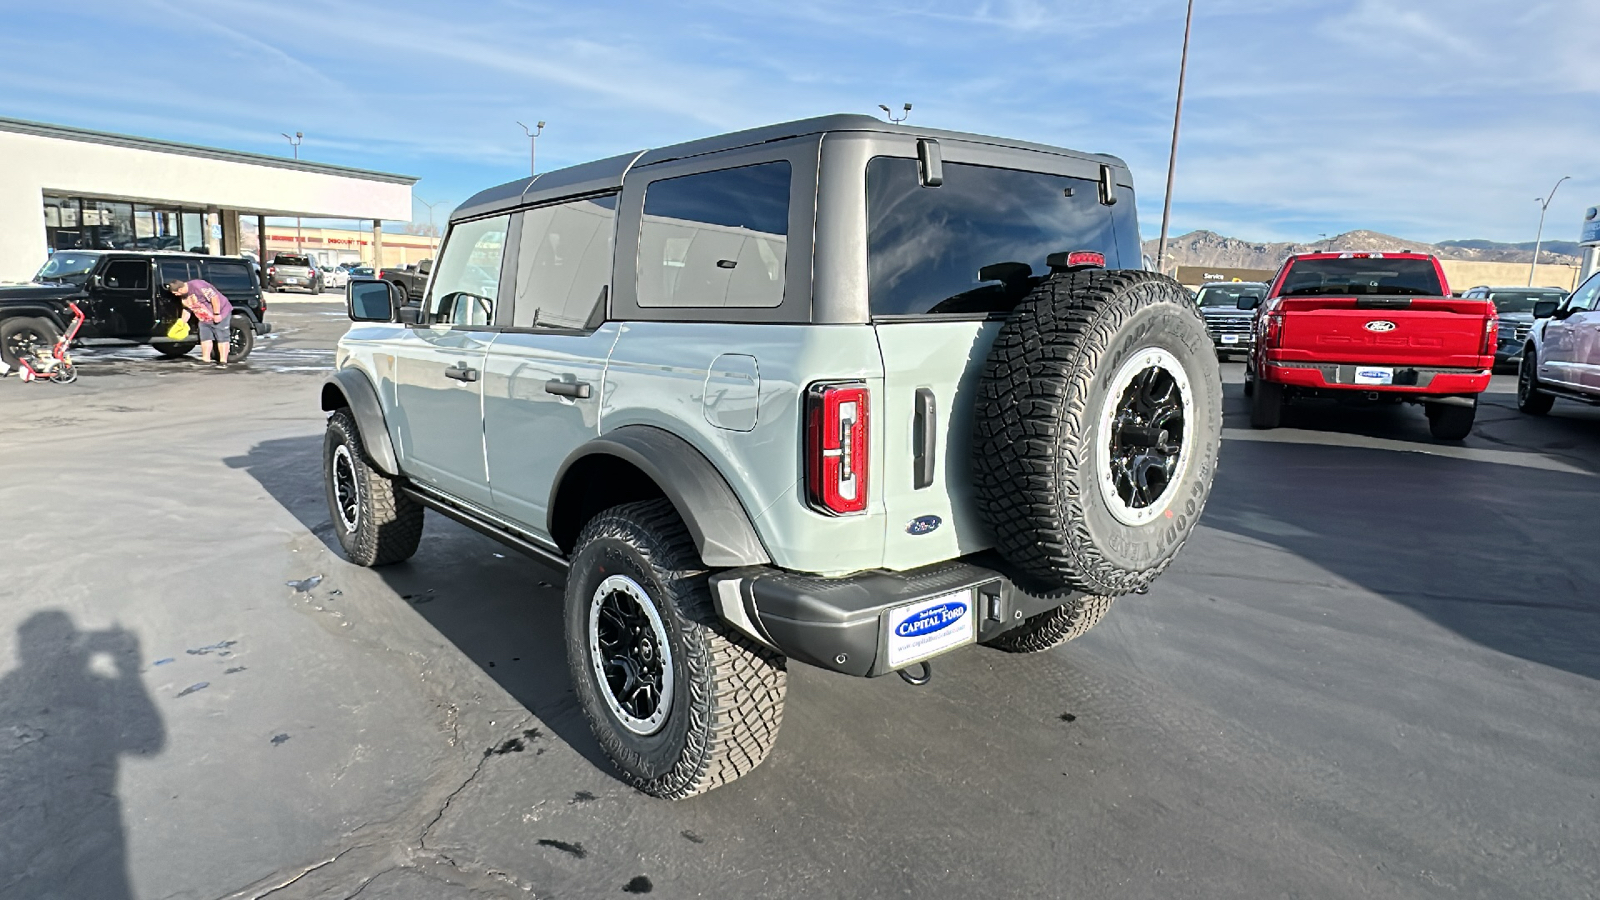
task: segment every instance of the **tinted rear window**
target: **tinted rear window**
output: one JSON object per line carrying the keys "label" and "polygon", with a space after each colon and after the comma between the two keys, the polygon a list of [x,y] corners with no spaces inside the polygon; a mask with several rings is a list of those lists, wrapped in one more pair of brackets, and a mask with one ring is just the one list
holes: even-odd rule
{"label": "tinted rear window", "polygon": [[1225,308],[1236,309],[1239,297],[1264,298],[1267,290],[1266,285],[1252,284],[1222,284],[1220,285],[1207,285],[1201,288],[1198,298],[1199,305],[1203,308]]}
{"label": "tinted rear window", "polygon": [[308,257],[303,256],[279,255],[274,258],[274,263],[280,265],[309,267],[312,265]]}
{"label": "tinted rear window", "polygon": [[254,283],[248,266],[242,263],[207,262],[202,265],[205,272],[204,279],[208,281],[220,291],[231,298],[244,295],[252,290]]}
{"label": "tinted rear window", "polygon": [[792,167],[786,160],[661,180],[648,185],[640,228],[637,296],[640,307],[777,307],[784,296]]}
{"label": "tinted rear window", "polygon": [[947,162],[943,165],[944,183],[938,188],[921,187],[915,159],[881,157],[872,159],[867,168],[869,301],[873,316],[1007,312],[1050,272],[1045,260],[1050,253],[1086,250],[1104,252],[1108,269],[1140,262],[1119,260],[1110,207],[1100,204],[1096,182],[1055,175]]}
{"label": "tinted rear window", "polygon": [[1562,301],[1566,296],[1566,291],[1532,290],[1514,291],[1491,291],[1489,297],[1499,313],[1532,313],[1535,303],[1542,300]]}
{"label": "tinted rear window", "polygon": [[1337,258],[1295,261],[1290,269],[1281,292],[1282,296],[1306,296],[1329,295],[1340,296],[1363,295],[1438,296],[1443,292],[1432,261],[1424,259],[1368,258]]}

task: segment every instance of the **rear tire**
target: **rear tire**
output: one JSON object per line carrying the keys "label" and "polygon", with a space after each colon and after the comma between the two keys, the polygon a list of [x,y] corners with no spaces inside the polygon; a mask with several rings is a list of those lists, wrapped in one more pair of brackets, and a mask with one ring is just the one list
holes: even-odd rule
{"label": "rear tire", "polygon": [[591,519],[578,538],[567,583],[565,620],[568,660],[577,696],[598,742],[629,784],[651,796],[678,799],[702,793],[748,774],[768,756],[781,724],[786,687],[786,660],[726,627],[714,610],[706,572],[687,529],[669,501],[660,499],[615,506]]}
{"label": "rear tire", "polygon": [[1537,357],[1531,346],[1525,350],[1519,365],[1517,396],[1518,410],[1530,415],[1541,416],[1548,414],[1554,403],[1554,397],[1541,391],[1537,374]]}
{"label": "rear tire", "polygon": [[1221,437],[1221,383],[1212,343],[1199,312],[1186,291],[1171,279],[1152,272],[1091,270],[1050,275],[1015,308],[999,332],[984,367],[975,406],[973,460],[978,511],[1000,554],[1014,567],[1029,591],[1038,594],[1068,589],[1099,596],[1116,596],[1145,588],[1167,567],[1194,527],[1209,495]]}
{"label": "rear tire", "polygon": [[414,555],[420,543],[424,522],[424,508],[399,490],[396,481],[373,467],[367,459],[358,426],[348,409],[339,409],[330,416],[325,436],[323,457],[326,493],[335,534],[348,559],[357,565],[371,567],[400,562]]}
{"label": "rear tire", "polygon": [[49,320],[44,318],[14,316],[0,321],[0,358],[10,367],[17,368],[22,358],[35,359],[40,350],[48,354],[62,335]]}
{"label": "rear tire", "polygon": [[1475,418],[1477,399],[1474,397],[1472,407],[1451,406],[1434,404],[1427,407],[1427,415],[1431,434],[1435,438],[1441,440],[1460,441],[1470,434]]}
{"label": "rear tire", "polygon": [[1284,387],[1279,383],[1254,379],[1250,420],[1251,428],[1262,429],[1273,429],[1280,426],[1284,401]]}
{"label": "rear tire", "polygon": [[230,322],[229,362],[241,362],[249,357],[253,351],[255,340],[255,332],[252,323],[246,316],[233,316]]}
{"label": "rear tire", "polygon": [[1026,619],[1022,624],[982,643],[986,646],[1012,653],[1039,653],[1080,637],[1103,619],[1112,602],[1112,598],[1087,595],[1080,595],[1058,607]]}

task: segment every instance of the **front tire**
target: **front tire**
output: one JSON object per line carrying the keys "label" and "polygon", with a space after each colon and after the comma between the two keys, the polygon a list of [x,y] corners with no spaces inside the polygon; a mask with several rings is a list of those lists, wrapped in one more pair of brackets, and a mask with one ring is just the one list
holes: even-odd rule
{"label": "front tire", "polygon": [[188,355],[198,344],[192,341],[178,343],[152,343],[150,346],[161,355],[168,358],[178,358]]}
{"label": "front tire", "polygon": [[652,796],[676,800],[701,793],[746,775],[765,759],[779,733],[786,690],[786,660],[725,627],[714,611],[705,570],[685,525],[665,499],[619,505],[599,514],[585,526],[577,541],[566,588],[566,631],[569,666],[579,700],[599,744],[631,785]]}
{"label": "front tire", "polygon": [[1022,624],[982,643],[987,646],[1011,653],[1036,653],[1045,651],[1081,636],[1101,621],[1112,603],[1112,598],[1087,595],[1079,595],[1058,607],[1028,618]]}
{"label": "front tire", "polygon": [[40,352],[48,354],[60,338],[61,334],[49,320],[44,318],[15,316],[0,321],[0,358],[10,367],[17,368],[22,359],[35,360]]}
{"label": "front tire", "polygon": [[1530,345],[1524,352],[1519,367],[1517,393],[1517,402],[1519,410],[1529,415],[1542,416],[1548,414],[1552,408],[1555,397],[1541,391],[1537,373],[1537,358],[1535,352]]}
{"label": "front tire", "polygon": [[326,493],[335,534],[348,559],[357,565],[368,567],[385,565],[409,559],[418,549],[424,523],[424,508],[399,490],[396,481],[374,468],[367,459],[358,426],[348,409],[339,409],[330,416],[325,436],[323,457]]}

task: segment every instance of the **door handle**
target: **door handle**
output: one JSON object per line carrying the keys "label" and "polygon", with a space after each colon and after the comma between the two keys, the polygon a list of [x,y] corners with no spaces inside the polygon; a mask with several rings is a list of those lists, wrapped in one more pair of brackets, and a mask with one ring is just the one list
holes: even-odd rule
{"label": "door handle", "polygon": [[584,382],[570,382],[557,379],[553,379],[545,382],[545,391],[550,394],[577,399],[589,399],[591,395],[591,384]]}
{"label": "door handle", "polygon": [[937,421],[935,394],[928,388],[918,388],[915,393],[913,446],[914,456],[913,465],[914,489],[922,489],[932,485],[936,469]]}
{"label": "door handle", "polygon": [[478,379],[478,370],[467,367],[461,364],[455,366],[444,370],[445,377],[464,382],[476,382]]}

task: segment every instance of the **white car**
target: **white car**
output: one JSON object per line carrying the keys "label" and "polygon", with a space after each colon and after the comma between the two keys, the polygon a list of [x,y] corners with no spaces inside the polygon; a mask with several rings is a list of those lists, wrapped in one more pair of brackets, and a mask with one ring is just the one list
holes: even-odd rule
{"label": "white car", "polygon": [[349,280],[349,274],[347,270],[342,268],[324,265],[319,267],[322,278],[322,285],[325,290],[344,290]]}

